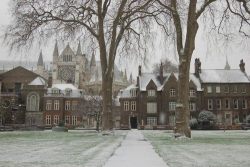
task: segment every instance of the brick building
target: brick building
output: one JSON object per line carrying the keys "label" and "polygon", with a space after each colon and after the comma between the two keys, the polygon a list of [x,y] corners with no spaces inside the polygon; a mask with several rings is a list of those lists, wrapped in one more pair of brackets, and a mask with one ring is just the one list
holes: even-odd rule
{"label": "brick building", "polygon": [[[190,74],[189,91],[189,106],[191,118],[198,118],[200,111],[205,110],[212,111],[217,117],[217,122],[218,126],[225,124],[229,126],[233,126],[246,121],[246,116],[250,114],[250,81],[246,74],[243,59],[241,62],[240,69],[231,69],[227,62],[225,69],[215,70],[209,70],[201,69],[201,63],[199,59],[196,59],[195,64],[195,74]],[[120,92],[119,96],[121,115],[120,126],[124,128],[135,128],[139,127],[144,128],[173,128],[175,125],[175,114],[178,91],[177,83],[178,81],[178,73],[163,73],[162,67],[159,74],[147,73],[142,73],[141,66],[139,66],[138,72],[137,83],[130,86]]]}

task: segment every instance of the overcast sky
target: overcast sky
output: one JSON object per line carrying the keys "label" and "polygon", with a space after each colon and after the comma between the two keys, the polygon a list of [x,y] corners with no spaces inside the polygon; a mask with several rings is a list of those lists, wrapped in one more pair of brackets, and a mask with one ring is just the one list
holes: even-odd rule
{"label": "overcast sky", "polygon": [[[216,45],[213,41],[207,39],[212,37],[204,34],[201,29],[197,35],[196,45],[196,49],[193,55],[193,60],[197,57],[201,59],[203,69],[220,69],[224,68],[226,61],[226,55],[230,65],[232,69],[238,69],[240,60],[244,59],[246,66],[246,70],[249,76],[250,74],[250,49],[245,42],[243,43],[239,40],[234,42],[227,45],[222,41],[216,41]],[[21,60],[25,61],[28,60],[32,60],[37,61],[40,50],[42,50],[44,55],[44,61],[52,61],[52,56],[54,44],[50,44],[49,46],[39,46],[31,51],[27,53],[18,54],[10,55],[6,46],[0,44],[0,60]],[[0,33],[2,37],[4,28],[9,22],[11,17],[8,11],[8,2],[11,0],[0,0]],[[150,59],[150,64],[158,62],[167,55],[175,64],[177,59],[172,53],[166,53],[166,50],[162,50],[163,44],[161,44],[153,51],[152,55],[156,53],[158,54],[151,57],[154,57]],[[136,61],[131,68],[131,62],[129,61],[123,63],[123,61],[118,61],[118,66],[122,66],[123,69],[127,67],[127,73],[133,72],[133,76],[137,75],[137,67],[138,63]],[[77,42],[71,44],[74,49],[78,43]],[[194,65],[192,60],[191,71],[192,73]],[[61,42],[61,47],[59,49],[61,53],[63,45]],[[147,71],[150,71],[150,68],[148,68]],[[142,69],[145,71],[145,68]]]}

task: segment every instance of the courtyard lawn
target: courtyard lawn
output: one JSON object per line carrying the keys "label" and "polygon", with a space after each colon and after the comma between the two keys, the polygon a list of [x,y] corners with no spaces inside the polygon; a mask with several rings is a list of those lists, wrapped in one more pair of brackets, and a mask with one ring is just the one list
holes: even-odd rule
{"label": "courtyard lawn", "polygon": [[151,142],[156,151],[164,160],[170,167],[250,167],[250,130],[246,131],[192,131],[192,139],[174,139],[172,131],[143,131],[145,138]]}
{"label": "courtyard lawn", "polygon": [[23,167],[48,166],[52,167],[54,166],[67,167],[90,166],[97,167],[102,166],[113,153],[120,144],[126,135],[127,131],[115,131],[115,135],[102,136],[94,131],[70,131],[67,133],[62,132],[42,131],[36,131],[24,132],[19,131],[15,132],[0,132],[0,167]]}

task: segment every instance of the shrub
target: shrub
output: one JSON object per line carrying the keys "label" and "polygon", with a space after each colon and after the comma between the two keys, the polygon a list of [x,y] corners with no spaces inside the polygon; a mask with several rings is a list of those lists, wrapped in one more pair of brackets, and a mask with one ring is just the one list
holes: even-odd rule
{"label": "shrub", "polygon": [[189,122],[189,125],[191,129],[197,129],[198,127],[198,122],[196,118],[192,118]]}
{"label": "shrub", "polygon": [[201,128],[204,129],[212,129],[214,126],[216,122],[216,115],[214,114],[210,111],[204,111],[206,110],[202,111],[199,114],[198,121],[200,125]]}

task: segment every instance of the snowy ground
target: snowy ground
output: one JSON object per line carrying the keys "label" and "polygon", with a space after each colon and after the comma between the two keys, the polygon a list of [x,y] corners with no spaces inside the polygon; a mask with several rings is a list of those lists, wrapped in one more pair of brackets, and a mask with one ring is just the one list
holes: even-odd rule
{"label": "snowy ground", "polygon": [[109,158],[120,144],[126,135],[127,131],[116,131],[115,135],[103,136],[93,131],[69,131],[68,133],[47,131],[40,131],[36,132],[0,132],[0,167],[34,167],[38,166],[63,167],[76,167],[80,166],[89,167],[98,167],[103,165]]}
{"label": "snowy ground", "polygon": [[144,136],[152,143],[155,149],[170,167],[229,167],[250,167],[250,131],[225,131],[227,132],[219,131],[192,131],[192,139],[179,139],[177,140],[172,137],[173,134],[169,131],[143,131]]}

